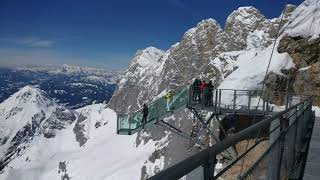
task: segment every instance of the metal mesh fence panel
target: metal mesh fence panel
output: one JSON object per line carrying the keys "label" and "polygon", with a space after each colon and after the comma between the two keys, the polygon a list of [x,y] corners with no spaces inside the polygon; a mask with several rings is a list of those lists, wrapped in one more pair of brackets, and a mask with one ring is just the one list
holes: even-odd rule
{"label": "metal mesh fence panel", "polygon": [[[214,172],[214,179],[220,178],[225,179],[243,179],[262,180],[287,179],[296,177],[296,170],[302,162],[301,159],[303,155],[302,147],[306,145],[303,139],[313,125],[308,122],[313,120],[312,111],[312,98],[309,99],[293,106],[290,104],[289,95],[282,100],[285,104],[285,110],[263,120],[263,122],[256,124],[240,132],[233,137],[230,137],[219,144],[213,146],[212,149],[207,149],[191,157],[192,160],[183,161],[177,166],[170,168],[161,174],[155,179],[163,180],[159,177],[175,177],[177,171],[181,174],[186,172],[186,168],[192,170],[194,165],[198,167],[204,164],[210,164],[209,157],[215,157],[219,159],[217,155],[221,155],[223,148],[228,148],[232,146],[237,146],[242,143],[242,147],[238,148],[238,156],[227,164],[225,168]],[[234,102],[242,97],[247,98],[245,94],[238,95],[237,90],[233,92],[233,101],[229,101],[235,106]],[[254,98],[254,94],[250,94],[248,100],[248,108],[253,103],[251,98]],[[217,91],[217,104],[224,106],[220,102],[220,90]],[[221,96],[231,96],[229,89],[224,93]],[[267,142],[263,148],[257,146],[262,142]],[[205,174],[206,179],[210,179],[206,170]],[[253,146],[245,143],[250,141],[254,144]],[[249,133],[257,133],[255,137]],[[263,105],[263,108],[268,107],[268,103],[267,106]],[[264,130],[269,131],[264,134]],[[194,162],[195,164],[189,165]],[[260,140],[258,137],[262,137]]]}
{"label": "metal mesh fence panel", "polygon": [[288,179],[289,177],[290,170],[292,169],[294,164],[295,150],[295,138],[294,140],[295,134],[296,123],[295,121],[293,125],[288,128],[286,133],[284,136],[284,140],[281,145],[282,145],[283,150],[282,157],[281,168],[280,175],[280,179]]}
{"label": "metal mesh fence panel", "polygon": [[272,144],[270,147],[243,176],[240,177],[240,179],[266,179],[270,180],[277,179],[289,179],[290,173],[294,168],[296,159],[298,154],[298,150],[302,147],[303,143],[303,138],[307,132],[307,125],[310,120],[312,111],[311,106],[307,102],[291,110],[286,113],[278,122],[276,118],[271,124],[270,130],[271,129],[278,126],[279,128],[274,130],[270,135],[270,141]]}
{"label": "metal mesh fence panel", "polygon": [[280,144],[280,140],[276,140],[270,147],[256,162],[240,179],[251,180],[272,180],[277,179],[277,166],[274,165],[279,163],[280,153],[279,155]]}

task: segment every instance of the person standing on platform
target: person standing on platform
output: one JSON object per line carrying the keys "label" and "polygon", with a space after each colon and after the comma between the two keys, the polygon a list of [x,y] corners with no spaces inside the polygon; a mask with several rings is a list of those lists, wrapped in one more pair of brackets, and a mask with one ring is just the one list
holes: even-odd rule
{"label": "person standing on platform", "polygon": [[167,108],[166,106],[168,113],[171,109],[171,105],[172,97],[172,92],[170,91],[165,94],[165,98],[167,103]]}
{"label": "person standing on platform", "polygon": [[145,126],[145,125],[147,122],[148,112],[149,114],[148,109],[148,107],[145,103],[143,106],[143,117],[142,121],[143,125],[143,130]]}
{"label": "person standing on platform", "polygon": [[200,90],[202,94],[202,101],[203,105],[207,106],[207,102],[208,98],[207,99],[208,93],[208,83],[207,85],[206,81],[203,81],[200,87]]}
{"label": "person standing on platform", "polygon": [[192,85],[192,99],[193,101],[197,101],[197,94],[199,90],[198,79],[195,79],[195,80]]}

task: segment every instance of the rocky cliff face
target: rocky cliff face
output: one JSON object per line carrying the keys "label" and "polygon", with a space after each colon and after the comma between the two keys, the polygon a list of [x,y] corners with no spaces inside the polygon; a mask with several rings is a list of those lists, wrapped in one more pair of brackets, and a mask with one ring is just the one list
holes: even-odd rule
{"label": "rocky cliff face", "polygon": [[[320,95],[320,54],[319,56],[320,48],[320,38],[310,40],[309,38],[304,38],[300,36],[296,37],[285,36],[281,40],[278,47],[278,52],[287,52],[292,58],[296,66],[292,69],[290,71],[284,72],[284,75],[269,75],[267,79],[268,83],[267,82],[267,87],[274,90],[279,91],[287,91],[298,94],[306,94],[318,96]],[[277,83],[271,79],[282,79],[282,83]],[[315,100],[315,105],[320,105],[319,98]],[[282,88],[278,85],[282,84]]]}
{"label": "rocky cliff face", "polygon": [[[195,78],[207,80],[211,80],[217,85],[221,83],[231,72],[237,68],[235,64],[239,55],[248,49],[263,49],[270,45],[276,36],[276,31],[280,23],[279,18],[273,19],[266,19],[255,7],[243,7],[234,11],[228,18],[224,29],[213,19],[204,20],[198,23],[196,27],[189,29],[183,36],[180,42],[176,43],[168,51],[163,51],[152,47],[139,51],[135,56],[124,77],[120,82],[119,86],[108,105],[117,112],[127,113],[141,108],[144,103],[148,103],[159,97],[163,96],[165,92],[171,90],[174,92],[183,86],[191,84]],[[187,149],[188,141],[172,133],[169,137],[167,146],[157,150],[154,155],[150,157],[150,161],[154,161],[159,157],[165,156],[165,168],[190,155]],[[171,123],[180,128],[186,132],[190,132],[193,116],[186,110],[181,110],[167,119]],[[142,138],[145,140],[151,139],[158,140],[165,136],[166,129],[155,125],[138,134],[137,141],[138,145]],[[294,6],[287,6],[285,13],[285,20],[289,17],[294,9]],[[148,177],[156,172],[147,172],[143,168],[142,178]],[[142,134],[146,132],[148,136]]]}
{"label": "rocky cliff face", "polygon": [[[151,47],[138,51],[134,57],[126,73],[124,78],[120,81],[119,86],[108,105],[119,112],[129,112],[140,108],[143,103],[149,102],[159,95],[170,89],[174,90],[182,86],[190,84],[196,77],[208,80],[212,80],[218,85],[227,72],[221,72],[221,69],[226,69],[220,65],[227,66],[224,62],[226,58],[232,57],[231,59],[236,60],[237,55],[227,55],[221,56],[221,63],[212,63],[213,60],[224,52],[237,51],[241,51],[249,48],[265,48],[272,42],[276,35],[276,30],[280,22],[279,18],[273,19],[266,19],[255,7],[244,7],[238,9],[231,13],[226,22],[224,31],[221,27],[214,19],[209,19],[199,22],[196,27],[189,29],[183,36],[180,42],[176,43],[169,50],[164,51]],[[290,16],[295,6],[288,5],[285,12],[285,20]]]}

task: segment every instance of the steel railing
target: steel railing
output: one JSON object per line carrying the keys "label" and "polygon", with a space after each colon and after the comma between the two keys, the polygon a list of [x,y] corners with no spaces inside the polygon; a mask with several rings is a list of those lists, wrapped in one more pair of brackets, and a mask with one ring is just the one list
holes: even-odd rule
{"label": "steel railing", "polygon": [[[172,180],[182,178],[183,176],[190,175],[196,169],[202,167],[203,171],[197,179],[202,179],[207,180],[217,178],[214,174],[217,154],[218,155],[226,149],[250,138],[254,134],[258,134],[262,129],[269,128],[269,136],[267,141],[269,145],[264,149],[264,153],[251,164],[239,171],[237,178],[244,179],[282,179],[290,175],[297,163],[301,151],[307,142],[303,140],[309,130],[308,126],[313,119],[312,112],[312,97],[309,97],[294,105],[290,105],[286,109],[271,116],[235,134],[229,136],[224,140],[178,163],[160,172],[154,176],[149,178],[151,180]],[[233,165],[227,166],[228,169],[223,169],[223,173],[216,172],[220,175],[228,175],[228,170],[232,168],[237,163],[233,161]],[[245,153],[255,150],[257,146],[253,147],[249,147]],[[246,157],[245,155],[241,155],[235,160],[241,162],[240,160]]]}
{"label": "steel railing", "polygon": [[278,106],[283,108],[279,110],[282,110],[293,104],[295,104],[304,100],[310,96],[287,93],[287,92],[266,91],[252,90],[245,90],[223,89],[215,89],[205,88],[203,89],[191,87],[189,91],[188,106],[191,107],[197,107],[200,109],[209,109],[217,114],[222,114],[224,110],[224,112],[232,113],[253,114],[259,113],[260,114],[269,115],[269,113],[274,111],[274,105]]}

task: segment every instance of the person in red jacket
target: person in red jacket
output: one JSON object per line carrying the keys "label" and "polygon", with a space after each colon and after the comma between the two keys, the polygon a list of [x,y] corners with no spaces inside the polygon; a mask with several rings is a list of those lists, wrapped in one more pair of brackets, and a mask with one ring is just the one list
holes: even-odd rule
{"label": "person in red jacket", "polygon": [[200,86],[200,90],[204,90],[205,87],[208,87],[208,83],[207,85],[206,81],[202,81],[201,85]]}
{"label": "person in red jacket", "polygon": [[204,104],[206,105],[207,104],[206,101],[207,103],[208,88],[208,83],[207,85],[206,81],[203,81],[201,85],[200,86],[200,90],[202,94],[202,99]]}

